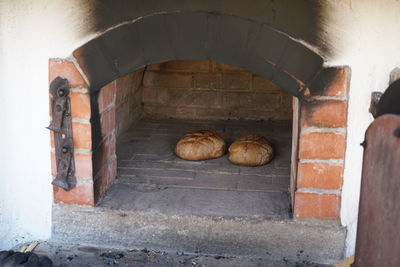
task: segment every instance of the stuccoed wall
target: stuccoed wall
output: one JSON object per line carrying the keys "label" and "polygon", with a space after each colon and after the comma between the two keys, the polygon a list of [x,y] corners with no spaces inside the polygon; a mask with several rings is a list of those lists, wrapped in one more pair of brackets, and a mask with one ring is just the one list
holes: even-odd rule
{"label": "stuccoed wall", "polygon": [[0,203],[0,249],[8,249],[16,243],[36,239],[45,239],[50,236],[52,195],[50,167],[50,151],[49,132],[45,127],[49,125],[48,76],[48,58],[53,57],[61,57],[68,56],[73,48],[79,46],[90,33],[89,29],[90,25],[89,1],[14,1],[0,0],[0,115],[1,128],[0,133]]}
{"label": "stuccoed wall", "polygon": [[144,15],[143,11],[152,6],[153,12],[180,12],[205,9],[245,17],[253,17],[289,35],[324,57],[327,65],[350,65],[352,72],[348,121],[348,135],[341,214],[342,224],[348,227],[347,254],[354,252],[354,245],[362,161],[362,149],[359,145],[366,129],[372,118],[368,112],[371,91],[383,91],[388,85],[390,72],[400,64],[398,29],[400,25],[400,17],[397,13],[400,8],[400,2],[394,0],[378,1],[374,0],[324,1],[288,0],[276,1],[258,0],[249,5],[247,0],[226,0],[160,1],[152,0],[142,1],[112,0],[89,1],[17,0],[12,1],[0,0],[0,123],[2,127],[0,133],[0,209],[0,249],[7,248],[19,242],[34,239],[45,239],[50,237],[52,193],[50,169],[50,155],[49,132],[44,128],[49,123],[48,110],[48,58],[53,57],[67,57],[75,49],[108,28]]}
{"label": "stuccoed wall", "polygon": [[361,1],[329,1],[323,14],[327,37],[326,41],[331,44],[332,51],[327,64],[334,65],[349,64],[352,70],[349,100],[347,148],[342,195],[341,216],[342,224],[348,227],[348,234],[346,243],[348,255],[354,252],[355,237],[356,233],[358,205],[360,189],[363,150],[360,144],[364,139],[365,130],[374,118],[368,113],[371,91],[383,91],[388,87],[390,73],[395,67],[400,65],[400,56],[396,51],[400,44],[400,38],[398,32],[400,21],[398,14],[400,3],[396,1]]}

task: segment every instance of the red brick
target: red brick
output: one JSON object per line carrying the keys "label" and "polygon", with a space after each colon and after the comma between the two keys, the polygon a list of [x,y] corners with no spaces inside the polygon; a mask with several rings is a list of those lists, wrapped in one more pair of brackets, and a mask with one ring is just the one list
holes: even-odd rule
{"label": "red brick", "polygon": [[212,64],[210,61],[200,60],[199,61],[195,60],[177,60],[173,61],[168,61],[164,63],[161,63],[160,66],[159,70],[164,71],[172,71],[191,72],[208,72],[212,68]]}
{"label": "red brick", "polygon": [[92,142],[91,141],[91,126],[90,124],[74,122],[72,124],[74,148],[89,149],[91,149]]}
{"label": "red brick", "polygon": [[287,111],[289,111],[293,112],[293,102],[295,97],[294,97],[291,95],[282,90],[281,108]]}
{"label": "red brick", "polygon": [[160,66],[162,63],[158,64],[153,64],[149,65],[146,67],[146,71],[158,71],[160,70]]}
{"label": "red brick", "polygon": [[116,153],[116,137],[115,133],[113,134],[109,137],[109,154],[111,155],[115,155]]}
{"label": "red brick", "polygon": [[223,73],[221,79],[221,89],[233,89],[238,90],[236,89],[246,90],[250,90],[251,86],[251,82],[252,76],[250,73],[245,72],[243,73]]}
{"label": "red brick", "polygon": [[330,219],[338,219],[340,210],[340,196],[335,194],[327,194],[307,193],[295,192],[295,202],[294,213],[295,217],[300,218],[307,218]]}
{"label": "red brick", "polygon": [[[190,90],[190,91],[179,89],[163,89],[163,91],[167,91],[170,99],[168,106],[187,107],[189,108],[198,107],[200,108],[205,107],[207,108],[212,107],[214,108],[221,107],[222,103],[222,96],[221,92],[215,91],[210,91],[205,94],[200,90]],[[242,97],[240,100],[244,99]],[[234,94],[234,92],[231,93]],[[227,97],[229,100],[228,96]]]}
{"label": "red brick", "polygon": [[277,85],[272,81],[256,75],[253,75],[252,78],[252,88],[255,90],[260,90],[277,91],[281,92],[279,91],[285,92]]}
{"label": "red brick", "polygon": [[113,134],[109,136],[100,144],[100,146],[96,148],[93,152],[93,164],[94,176],[96,176],[97,175],[99,170],[104,166],[109,159],[111,157],[115,156],[116,148],[115,149],[116,143],[116,139],[114,134]]}
{"label": "red brick", "polygon": [[345,134],[337,133],[311,132],[313,133],[301,133],[299,143],[299,159],[343,159],[345,151]]}
{"label": "red brick", "polygon": [[52,96],[53,95],[49,94],[49,115],[51,118],[52,114]]}
{"label": "red brick", "polygon": [[49,131],[50,133],[50,144],[52,148],[55,148],[54,133],[53,131]]}
{"label": "red brick", "polygon": [[115,107],[113,107],[111,108],[100,115],[101,131],[101,136],[105,137],[115,130],[116,108],[115,110]]}
{"label": "red brick", "polygon": [[116,94],[116,81],[114,81],[101,88],[100,92],[99,90],[98,100],[98,104],[99,112],[101,113],[110,106],[112,106],[115,104]]}
{"label": "red brick", "polygon": [[192,74],[186,73],[172,73],[154,72],[146,71],[145,76],[144,74],[143,86],[146,87],[156,87],[177,88],[190,88],[192,85]]}
{"label": "red brick", "polygon": [[133,95],[138,92],[140,88],[143,75],[143,68],[131,73],[130,73],[115,80],[115,86],[116,90],[115,99],[115,105],[117,106],[128,101],[130,97],[134,97]]}
{"label": "red brick", "polygon": [[68,80],[70,88],[88,88],[88,85],[79,71],[76,67],[73,62],[64,60],[52,59],[50,60],[49,61],[49,83],[54,80],[57,76],[59,76]]}
{"label": "red brick", "polygon": [[54,152],[51,152],[51,174],[54,178],[57,174],[56,158],[56,157]]}
{"label": "red brick", "polygon": [[[90,154],[84,154],[76,153],[78,154],[74,154],[75,166],[75,176],[77,179],[82,178],[89,178],[93,177],[92,164],[92,155]],[[56,176],[57,174],[56,157],[54,152],[51,152],[51,172],[52,176]]]}
{"label": "red brick", "polygon": [[169,114],[173,114],[173,118],[186,119],[191,119],[198,118],[197,113],[195,112],[199,111],[193,108],[187,107],[172,107],[168,106],[152,105],[149,104],[144,106],[144,113],[147,114],[159,114],[162,116],[167,117],[172,116]]}
{"label": "red brick", "polygon": [[236,66],[220,63],[216,62],[215,65],[215,70],[218,72],[247,72],[244,69]]}
{"label": "red brick", "polygon": [[81,184],[76,184],[78,185],[69,191],[66,191],[62,189],[57,187],[53,187],[54,201],[56,203],[74,204],[81,205],[94,206],[93,184],[89,183],[85,183]]}
{"label": "red brick", "polygon": [[322,95],[325,96],[332,96],[347,97],[348,93],[350,76],[350,69],[346,67],[342,67],[344,68],[337,68],[334,76],[331,80],[330,84],[326,87]]}
{"label": "red brick", "polygon": [[157,98],[157,96],[158,90],[162,90],[164,89],[160,89],[152,87],[143,87],[142,92],[142,100],[145,104],[146,102],[151,103],[157,103],[158,96]]}
{"label": "red brick", "polygon": [[345,127],[347,119],[347,101],[333,100],[320,100],[309,103],[303,102],[301,109],[301,123],[302,127],[313,127],[334,128]]}
{"label": "red brick", "polygon": [[220,74],[214,73],[196,73],[194,74],[193,75],[193,84],[194,88],[205,88],[218,89],[220,86]]}
{"label": "red brick", "polygon": [[297,188],[309,188],[328,189],[337,190],[341,189],[342,185],[342,180],[343,166],[333,165],[328,164],[324,163],[298,163],[297,182]]}
{"label": "red brick", "polygon": [[72,92],[69,96],[70,96],[71,102],[71,114],[73,118],[81,118],[90,119],[91,115],[90,98],[89,94],[85,94]]}
{"label": "red brick", "polygon": [[[90,95],[85,93],[70,92],[69,96],[71,101],[71,111],[72,117],[77,118],[83,118],[90,119],[91,115],[90,99]],[[52,116],[52,97],[53,96],[49,95],[49,115]]]}
{"label": "red brick", "polygon": [[78,154],[74,154],[75,163],[75,167],[76,171],[75,170],[75,175],[77,179],[82,178],[92,178],[93,176],[92,163],[92,154],[84,154],[76,153]]}
{"label": "red brick", "polygon": [[103,196],[106,191],[111,185],[115,179],[117,174],[117,163],[116,158],[113,158],[102,170],[102,171],[96,179],[94,185],[94,197],[96,204]]}
{"label": "red brick", "polygon": [[[143,87],[142,92],[142,99],[143,103],[148,103],[167,104],[170,100],[170,90],[167,88],[161,88],[147,87]],[[187,93],[187,91],[186,90],[182,90],[182,91]]]}

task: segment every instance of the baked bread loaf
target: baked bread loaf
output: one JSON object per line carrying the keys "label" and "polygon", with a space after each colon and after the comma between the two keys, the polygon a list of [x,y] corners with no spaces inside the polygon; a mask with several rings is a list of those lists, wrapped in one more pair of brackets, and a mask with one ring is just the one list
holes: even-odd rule
{"label": "baked bread loaf", "polygon": [[234,164],[244,166],[260,166],[265,164],[271,161],[273,157],[273,149],[265,138],[261,136],[255,135],[249,135],[236,140],[229,148],[229,160]]}
{"label": "baked bread loaf", "polygon": [[175,154],[182,159],[194,161],[211,159],[220,157],[224,155],[226,147],[225,142],[218,134],[212,131],[206,130],[201,130],[184,135],[184,137],[179,140],[175,148]]}

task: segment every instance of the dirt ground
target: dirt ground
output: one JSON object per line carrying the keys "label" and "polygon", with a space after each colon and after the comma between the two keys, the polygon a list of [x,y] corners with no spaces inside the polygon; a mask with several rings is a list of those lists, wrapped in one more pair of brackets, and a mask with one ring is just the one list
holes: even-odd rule
{"label": "dirt ground", "polygon": [[[64,245],[44,242],[39,244],[34,251],[36,254],[48,256],[53,262],[53,266],[63,267],[98,266],[136,266],[145,267],[149,266],[162,267],[188,266],[209,267],[217,266],[226,267],[254,267],[258,266],[273,267],[305,267],[309,266],[316,267],[327,267],[327,265],[320,265],[311,263],[303,260],[299,262],[290,261],[284,258],[279,261],[272,262],[266,259],[216,255],[190,254],[186,254],[182,252],[171,252],[155,251],[146,249],[122,250],[116,250],[83,246],[75,245]],[[18,250],[17,246],[14,250]]]}

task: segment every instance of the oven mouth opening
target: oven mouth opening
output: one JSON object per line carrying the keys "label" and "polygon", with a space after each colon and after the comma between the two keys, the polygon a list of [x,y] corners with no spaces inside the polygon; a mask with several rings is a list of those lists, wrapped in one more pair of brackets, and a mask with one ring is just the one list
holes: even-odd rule
{"label": "oven mouth opening", "polygon": [[[111,93],[115,93],[115,129],[108,134],[116,137],[117,178],[106,192],[98,205],[102,207],[118,207],[125,210],[154,212],[168,214],[279,219],[287,219],[291,217],[291,210],[289,189],[290,185],[292,130],[292,105],[293,97],[273,83],[243,69],[211,61],[170,61],[148,66],[118,79],[100,90],[98,98]],[[247,135],[255,134],[265,137],[274,149],[274,156],[271,162],[257,167],[248,167],[235,165],[228,160],[229,152],[225,151],[224,156],[214,159],[195,161],[183,160],[176,155],[174,150],[177,143],[185,134],[200,130],[210,130],[219,134],[225,141],[227,148],[236,140]],[[99,112],[101,121],[111,109],[102,107]],[[107,140],[108,136],[103,136],[101,140]]]}

